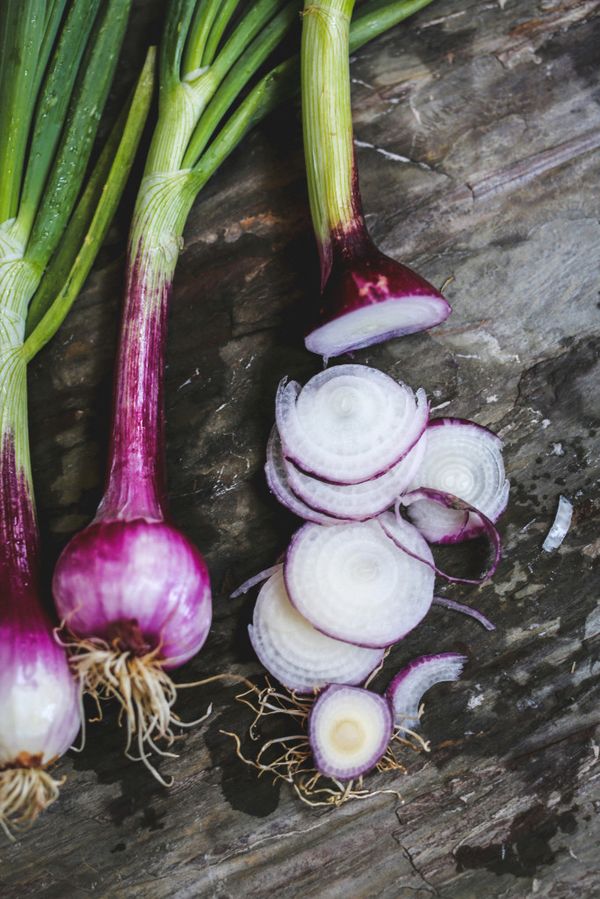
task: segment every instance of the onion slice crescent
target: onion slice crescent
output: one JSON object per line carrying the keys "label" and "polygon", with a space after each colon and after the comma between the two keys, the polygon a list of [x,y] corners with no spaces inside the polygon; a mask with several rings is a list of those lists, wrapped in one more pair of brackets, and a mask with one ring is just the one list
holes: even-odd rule
{"label": "onion slice crescent", "polygon": [[437,683],[457,681],[460,676],[467,659],[464,655],[450,652],[433,655],[425,655],[415,659],[395,676],[386,691],[386,695],[392,707],[395,725],[403,729],[413,730],[420,725],[419,710],[424,694]]}

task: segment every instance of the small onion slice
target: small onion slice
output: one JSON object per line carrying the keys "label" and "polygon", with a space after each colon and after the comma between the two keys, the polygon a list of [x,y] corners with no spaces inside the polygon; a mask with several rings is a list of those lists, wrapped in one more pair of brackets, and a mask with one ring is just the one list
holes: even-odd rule
{"label": "small onion slice", "polygon": [[[424,458],[412,488],[424,487],[456,496],[465,501],[495,523],[506,507],[509,493],[509,483],[505,476],[502,454],[502,441],[488,429],[468,420],[453,418],[441,418],[430,421],[427,430],[427,444]],[[452,543],[476,537],[487,530],[482,519],[474,513],[465,516],[464,510],[445,509],[424,499],[410,508],[409,517],[430,543]]]}
{"label": "small onion slice", "polygon": [[403,547],[399,549],[395,542],[386,535],[378,520],[356,522],[325,527],[309,523],[300,528],[293,537],[286,556],[284,572],[288,593],[293,606],[320,631],[336,639],[368,647],[384,647],[395,643],[415,627],[428,612],[433,598],[434,576],[431,552],[425,540],[411,524],[401,521],[393,533],[401,535]]}
{"label": "small onion slice", "polygon": [[488,631],[495,631],[496,627],[482,612],[472,607],[444,597],[434,596],[433,601],[434,605],[451,610],[472,618],[484,627]]}
{"label": "small onion slice", "polygon": [[425,393],[421,388],[415,395],[411,389],[382,372],[364,365],[340,365],[316,374],[299,393],[297,383],[282,381],[278,389],[276,401],[276,419],[285,457],[294,462],[300,470],[335,484],[356,484],[381,475],[403,458],[418,441],[426,427],[428,418],[428,405]]}
{"label": "small onion slice", "polygon": [[[440,504],[440,506],[459,511],[466,511],[478,516],[485,533],[489,540],[493,553],[492,559],[487,569],[479,578],[463,578],[450,575],[437,567],[433,562],[431,564],[435,573],[453,583],[480,585],[493,577],[501,558],[501,543],[499,534],[493,522],[479,510],[455,496],[426,488],[420,488],[400,497],[396,507],[395,513],[387,512],[377,518],[386,533],[399,547],[409,554],[413,553],[412,549],[406,547],[403,541],[403,526],[405,522],[400,516],[399,509],[401,504],[409,507],[414,503],[426,499]],[[416,558],[429,564],[421,555],[417,553]]]}
{"label": "small onion slice", "polygon": [[267,461],[265,467],[266,479],[270,490],[280,503],[297,516],[305,520],[320,524],[337,523],[337,519],[311,508],[298,497],[291,489],[289,485],[277,427],[273,427],[267,446]]}
{"label": "small onion slice", "polygon": [[561,494],[554,521],[543,543],[542,548],[545,552],[552,552],[558,548],[564,540],[567,534],[571,524],[573,509],[572,503]]}
{"label": "small onion slice", "polygon": [[332,683],[343,684],[359,684],[366,680],[370,673],[381,663],[384,651],[379,649],[368,649],[333,639],[319,632],[295,610],[289,601],[282,572],[278,571],[265,583],[260,592],[254,609],[253,624],[249,626],[250,639],[257,656],[265,668],[288,689],[300,693],[310,693]]}
{"label": "small onion slice", "polygon": [[332,685],[322,692],[315,702],[309,716],[308,733],[315,766],[320,773],[339,781],[351,780],[367,773],[376,766],[385,752],[392,734],[393,724],[391,708],[385,698],[362,688],[347,686]]}
{"label": "small onion slice", "polygon": [[419,709],[424,694],[437,683],[455,681],[459,679],[467,659],[464,655],[453,653],[442,653],[435,655],[425,655],[415,659],[395,676],[386,691],[386,695],[393,709],[394,724],[402,729],[412,730],[420,726]]}
{"label": "small onion slice", "polygon": [[285,463],[288,485],[297,496],[311,507],[325,514],[341,519],[363,521],[373,518],[392,506],[397,498],[416,477],[424,455],[426,434],[424,434],[404,458],[382,475],[359,484],[347,485],[333,484],[305,474],[289,461]]}

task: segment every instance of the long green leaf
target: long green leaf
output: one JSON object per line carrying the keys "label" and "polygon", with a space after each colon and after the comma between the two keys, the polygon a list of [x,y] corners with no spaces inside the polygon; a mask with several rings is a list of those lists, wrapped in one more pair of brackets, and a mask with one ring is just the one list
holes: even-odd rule
{"label": "long green leaf", "polygon": [[350,52],[354,51],[400,22],[427,6],[433,0],[390,0],[374,0],[376,1],[358,10],[356,17],[352,20],[350,39]]}
{"label": "long green leaf", "polygon": [[27,250],[28,259],[44,268],[54,252],[76,202],[89,161],[99,122],[112,81],[128,18],[131,0],[104,0],[101,17],[96,22],[81,65],[81,74],[72,97],[61,139],[35,220]]}
{"label": "long green leaf", "polygon": [[189,29],[181,70],[181,77],[185,78],[187,74],[200,68],[205,47],[216,17],[223,0],[201,0],[197,5],[192,23]]}
{"label": "long green leaf", "polygon": [[216,18],[206,41],[200,65],[203,67],[212,64],[218,50],[221,39],[229,23],[239,4],[239,0],[221,0],[221,4],[218,15]]}
{"label": "long green leaf", "polygon": [[150,48],[131,101],[117,121],[98,160],[82,197],[67,229],[61,251],[53,260],[32,302],[27,323],[27,338],[24,351],[28,362],[50,340],[64,319],[80,291],[97,255],[116,210],[132,165],[150,106],[153,92],[156,51]]}
{"label": "long green leaf", "polygon": [[37,62],[36,77],[36,95],[42,82],[46,69],[62,19],[67,0],[48,0],[45,23],[43,40],[41,45]]}
{"label": "long green leaf", "polygon": [[182,168],[190,168],[196,163],[222,118],[249,82],[251,78],[279,43],[287,31],[298,21],[298,2],[291,0],[262,30],[238,60],[220,86],[201,117],[192,136],[182,163]]}
{"label": "long green leaf", "polygon": [[37,62],[43,39],[46,16],[46,0],[2,0],[0,6],[0,223],[15,216],[17,211],[30,126],[35,100]]}
{"label": "long green leaf", "polygon": [[71,97],[80,68],[81,61],[101,0],[78,0],[71,5],[46,75],[36,111],[32,140],[18,216],[21,233],[29,236],[48,174],[62,131]]}
{"label": "long green leaf", "polygon": [[183,53],[188,35],[190,24],[196,5],[196,0],[170,0],[160,52],[160,82],[161,102],[169,102],[169,92],[180,83],[181,76],[181,67]]}

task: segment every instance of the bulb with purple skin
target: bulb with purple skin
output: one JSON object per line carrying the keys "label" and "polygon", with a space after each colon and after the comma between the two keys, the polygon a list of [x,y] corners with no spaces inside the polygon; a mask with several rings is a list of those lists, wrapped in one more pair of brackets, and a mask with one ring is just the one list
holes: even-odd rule
{"label": "bulb with purple skin", "polygon": [[321,298],[318,313],[305,339],[306,348],[326,358],[332,357],[396,337],[428,329],[444,321],[452,310],[441,293],[417,273],[382,253],[369,237],[362,212],[353,138],[350,96],[349,29],[354,0],[305,0],[302,39],[302,102],[305,156],[311,213],[321,261]]}
{"label": "bulb with purple skin", "polygon": [[181,202],[161,204],[161,216],[156,220],[157,199],[163,186],[159,179],[146,175],[138,200],[130,242],[128,272],[118,359],[106,490],[93,522],[71,540],[60,557],[54,573],[53,588],[57,609],[69,636],[73,664],[87,693],[119,700],[127,718],[127,754],[136,743],[136,755],[162,780],[148,761],[148,750],[157,750],[156,739],[163,739],[170,745],[181,722],[172,709],[178,692],[168,673],[186,662],[202,648],[211,625],[211,596],[209,574],[201,554],[168,519],[165,488],[163,386],[168,301],[187,205]]}

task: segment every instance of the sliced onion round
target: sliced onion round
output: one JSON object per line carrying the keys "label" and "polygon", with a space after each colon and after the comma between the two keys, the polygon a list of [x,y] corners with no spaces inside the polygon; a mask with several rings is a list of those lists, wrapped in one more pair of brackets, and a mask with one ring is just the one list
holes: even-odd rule
{"label": "sliced onion round", "polygon": [[[431,421],[427,429],[427,443],[424,459],[411,488],[424,487],[456,496],[473,506],[494,523],[507,506],[510,483],[505,477],[501,440],[488,429],[467,420],[452,418],[442,418]],[[429,541],[437,543],[456,542],[477,536],[486,530],[482,520],[474,513],[468,514],[466,524],[464,511],[446,509],[425,500],[412,504],[408,515]]]}
{"label": "sliced onion round", "polygon": [[414,479],[418,471],[425,452],[425,433],[406,456],[381,476],[358,484],[348,485],[333,484],[308,475],[301,471],[291,462],[285,462],[288,485],[296,495],[311,507],[336,518],[349,520],[364,521],[374,517],[389,508]]}
{"label": "sliced onion round", "polygon": [[467,659],[464,655],[453,653],[442,653],[435,655],[425,655],[415,659],[395,676],[386,691],[386,695],[393,709],[394,724],[400,728],[413,730],[419,726],[419,710],[424,694],[437,683],[455,681],[459,679]]}
{"label": "sliced onion round", "polygon": [[332,683],[341,684],[358,684],[363,682],[383,659],[383,649],[368,649],[333,639],[319,632],[292,607],[287,594],[281,569],[264,584],[259,594],[254,611],[253,624],[249,626],[249,635],[256,654],[264,667],[270,673],[288,689],[301,693],[310,693]]}
{"label": "sliced onion round", "polygon": [[402,459],[418,441],[426,427],[428,416],[428,406],[425,393],[421,388],[415,395],[411,389],[378,370],[362,365],[341,365],[326,370],[313,377],[299,393],[296,382],[281,382],[276,401],[276,420],[285,456],[304,472],[335,484],[357,484],[382,474]]}
{"label": "sliced onion round", "polygon": [[337,519],[311,508],[297,496],[291,489],[288,482],[286,469],[277,428],[272,430],[267,447],[267,461],[265,467],[265,473],[269,489],[282,505],[294,514],[307,521],[311,521],[320,524],[336,523]]}
{"label": "sliced onion round", "polygon": [[368,647],[383,647],[395,643],[415,627],[428,612],[433,598],[434,576],[431,552],[425,540],[409,522],[399,523],[404,546],[421,558],[417,559],[401,549],[386,535],[378,520],[340,524],[326,527],[307,523],[293,536],[284,565],[284,573],[289,597],[295,608],[320,631],[336,639]]}
{"label": "sliced onion round", "polygon": [[355,687],[333,685],[327,688],[316,700],[309,716],[308,733],[315,766],[323,775],[342,781],[351,780],[364,774],[374,768],[385,752],[392,734],[393,724],[390,705],[384,698],[367,690]]}

